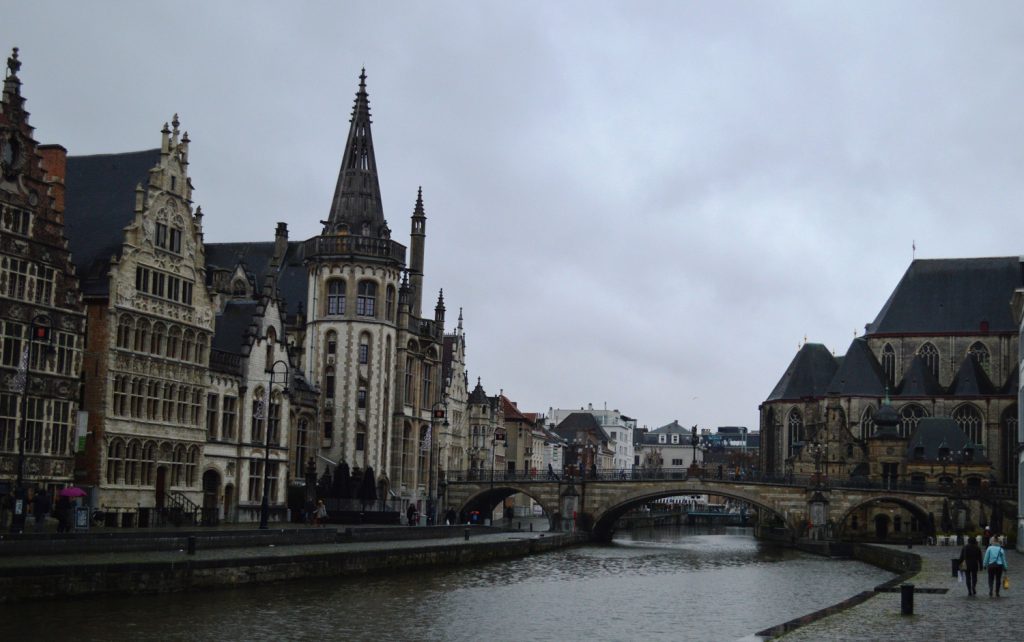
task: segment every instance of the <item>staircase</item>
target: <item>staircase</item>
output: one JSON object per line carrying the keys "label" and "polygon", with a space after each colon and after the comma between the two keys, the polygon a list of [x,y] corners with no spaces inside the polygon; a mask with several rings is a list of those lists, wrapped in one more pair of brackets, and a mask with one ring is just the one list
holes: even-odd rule
{"label": "staircase", "polygon": [[201,512],[201,507],[180,492],[174,491],[164,493],[164,507],[161,512],[161,516],[165,522],[169,522],[175,526],[190,525],[198,525]]}

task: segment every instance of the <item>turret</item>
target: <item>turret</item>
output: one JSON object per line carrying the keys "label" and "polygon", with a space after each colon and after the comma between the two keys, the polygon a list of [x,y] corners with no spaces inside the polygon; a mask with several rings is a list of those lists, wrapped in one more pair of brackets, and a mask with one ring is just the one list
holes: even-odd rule
{"label": "turret", "polygon": [[445,309],[443,295],[443,289],[440,289],[439,295],[437,303],[435,307],[435,321],[443,330],[445,314]]}
{"label": "turret", "polygon": [[426,225],[426,219],[422,197],[422,188],[420,186],[411,220],[410,249],[409,271],[411,292],[412,314],[415,318],[420,318],[422,309],[422,289]]}

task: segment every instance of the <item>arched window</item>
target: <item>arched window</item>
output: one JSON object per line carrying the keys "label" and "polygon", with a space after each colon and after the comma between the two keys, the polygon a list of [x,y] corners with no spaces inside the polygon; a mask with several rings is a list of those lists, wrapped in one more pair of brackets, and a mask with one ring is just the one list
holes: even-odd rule
{"label": "arched window", "polygon": [[975,360],[987,373],[989,369],[990,359],[990,354],[985,344],[979,341],[971,345],[968,351],[968,355],[975,359]]}
{"label": "arched window", "polygon": [[295,456],[293,468],[297,475],[301,475],[305,474],[307,443],[309,432],[309,420],[305,417],[301,417],[297,423],[295,442]]}
{"label": "arched window", "polygon": [[245,281],[241,279],[235,279],[232,283],[232,294],[235,296],[244,296],[247,290]]}
{"label": "arched window", "polygon": [[123,483],[123,472],[125,447],[123,440],[116,439],[111,441],[108,446],[107,459],[106,482],[109,484],[114,484]]}
{"label": "arched window", "polygon": [[374,317],[376,313],[377,284],[373,281],[365,280],[359,282],[356,315],[361,316]]}
{"label": "arched window", "polygon": [[982,429],[983,421],[980,413],[975,406],[968,404],[964,404],[954,409],[951,415],[952,419],[957,422],[967,438],[970,444],[982,444]]}
{"label": "arched window", "polygon": [[172,326],[168,332],[166,348],[165,352],[167,357],[172,359],[176,359],[180,358],[179,349],[181,343],[182,329],[176,326]]}
{"label": "arched window", "polygon": [[271,395],[270,403],[267,420],[268,424],[268,430],[267,443],[274,445],[279,445],[281,420],[282,402],[281,392],[274,390]]}
{"label": "arched window", "polygon": [[156,420],[160,419],[160,385],[158,381],[154,380],[150,380],[148,387],[146,398],[146,419]]}
{"label": "arched window", "polygon": [[386,291],[386,305],[385,316],[388,321],[394,321],[395,299],[395,289],[393,285],[388,285]]}
{"label": "arched window", "polygon": [[199,448],[194,446],[189,449],[186,462],[185,471],[185,482],[188,487],[192,487],[196,485],[199,454]]}
{"label": "arched window", "polygon": [[162,398],[163,404],[163,408],[162,419],[166,421],[173,421],[174,415],[174,407],[176,396],[176,386],[166,382],[163,387],[163,394]]}
{"label": "arched window", "polygon": [[794,407],[789,414],[787,419],[789,455],[794,456],[802,444],[803,440],[803,427],[802,414]]}
{"label": "arched window", "polygon": [[154,355],[160,355],[164,354],[165,326],[161,323],[156,323],[153,327],[151,340],[150,343],[150,353]]}
{"label": "arched window", "polygon": [[264,394],[264,389],[261,386],[254,391],[252,399],[251,426],[250,437],[250,441],[254,443],[263,443],[264,439],[264,434],[263,429],[265,424],[266,412]]}
{"label": "arched window", "polygon": [[178,392],[177,419],[177,423],[181,424],[185,424],[189,423],[189,388],[184,385],[180,385]]}
{"label": "arched window", "polygon": [[324,375],[324,394],[326,399],[334,399],[335,395],[335,372],[333,367],[326,367]]}
{"label": "arched window", "polygon": [[900,436],[905,438],[910,436],[916,429],[920,419],[929,416],[924,408],[916,404],[907,404],[901,408],[899,414],[900,418],[900,422],[898,426],[898,432]]}
{"label": "arched window", "polygon": [[931,342],[925,342],[918,351],[918,354],[922,359],[937,381],[939,377],[940,356],[937,349]]}
{"label": "arched window", "polygon": [[131,383],[130,415],[135,418],[144,418],[144,402],[146,389],[145,382],[138,378],[134,378]]}
{"label": "arched window", "polygon": [[127,315],[121,315],[119,321],[117,337],[117,347],[124,349],[131,349],[132,346],[131,339],[133,321],[131,317]]}
{"label": "arched window", "polygon": [[143,448],[141,465],[140,484],[145,486],[149,486],[155,484],[153,473],[156,463],[156,444],[153,442],[147,442]]}
{"label": "arched window", "polygon": [[327,315],[344,315],[346,310],[346,285],[344,280],[340,279],[333,279],[328,282],[327,311]]}
{"label": "arched window", "polygon": [[150,325],[148,321],[144,319],[140,319],[136,324],[134,336],[134,350],[137,352],[145,352],[149,349],[148,334]]}
{"label": "arched window", "polygon": [[192,362],[194,359],[195,335],[193,331],[189,329],[186,329],[183,334],[182,343],[181,360],[188,362]]}
{"label": "arched window", "polygon": [[132,485],[138,485],[141,463],[140,459],[141,453],[140,443],[136,440],[132,440],[127,447],[126,455],[125,478],[125,484]]}
{"label": "arched window", "polygon": [[886,385],[891,389],[895,387],[897,379],[896,364],[896,354],[894,348],[888,342],[883,346],[882,353],[881,363],[885,378]]}
{"label": "arched window", "polygon": [[330,331],[326,334],[325,343],[325,349],[327,355],[335,355],[337,351],[337,335],[334,331]]}
{"label": "arched window", "polygon": [[206,363],[208,340],[209,342],[208,335],[204,334],[197,335],[196,350],[196,355],[195,362],[202,364]]}
{"label": "arched window", "polygon": [[869,405],[864,409],[864,413],[860,417],[860,438],[865,439],[874,434],[874,405]]}

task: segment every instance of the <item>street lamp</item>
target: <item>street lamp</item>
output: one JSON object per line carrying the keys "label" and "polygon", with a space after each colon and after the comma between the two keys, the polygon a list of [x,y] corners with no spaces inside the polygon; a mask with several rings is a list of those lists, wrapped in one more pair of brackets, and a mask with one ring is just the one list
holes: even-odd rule
{"label": "street lamp", "polygon": [[[438,448],[439,435],[435,435],[431,440],[430,449],[428,456],[428,470],[429,474],[428,481],[427,524],[432,525],[436,523],[436,499],[435,476],[435,469],[439,463],[436,459],[435,452]],[[432,409],[431,430],[439,419],[443,419],[442,427],[446,428],[450,425],[446,417],[447,413],[447,403],[444,401],[439,401],[433,405]]]}
{"label": "street lamp", "polygon": [[33,349],[36,341],[45,342],[47,347],[45,356],[48,360],[54,352],[51,342],[52,321],[48,315],[42,314],[33,317],[30,324],[30,334],[23,350],[20,372],[16,381],[16,387],[20,387],[22,395],[21,404],[21,420],[19,424],[19,434],[18,441],[19,445],[16,476],[14,512],[10,529],[11,533],[19,533],[23,531],[26,518],[26,490],[24,486],[25,446],[27,427],[27,416],[29,385]]}
{"label": "street lamp", "polygon": [[[269,513],[269,499],[268,476],[270,444],[270,431],[271,419],[270,412],[271,392],[274,382],[278,364],[284,365],[285,371],[284,386],[282,390],[283,395],[288,396],[289,364],[283,360],[277,360],[270,366],[269,371],[270,378],[263,405],[263,413],[266,419],[265,432],[265,445],[263,475],[263,489],[260,514],[259,529],[268,529]],[[278,427],[280,431],[281,418],[278,417]],[[281,435],[277,435],[278,441]]]}

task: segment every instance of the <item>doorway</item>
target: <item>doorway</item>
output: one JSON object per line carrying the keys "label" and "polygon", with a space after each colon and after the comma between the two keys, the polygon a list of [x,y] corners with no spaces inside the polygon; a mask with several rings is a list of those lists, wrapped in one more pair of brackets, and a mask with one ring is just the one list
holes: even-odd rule
{"label": "doorway", "polygon": [[216,470],[208,470],[203,474],[202,483],[203,490],[202,521],[203,525],[208,526],[215,526],[219,521],[219,496],[221,480],[220,476]]}
{"label": "doorway", "polygon": [[875,515],[874,522],[875,520],[875,531],[876,539],[883,542],[887,537],[889,526],[889,516],[884,514]]}

